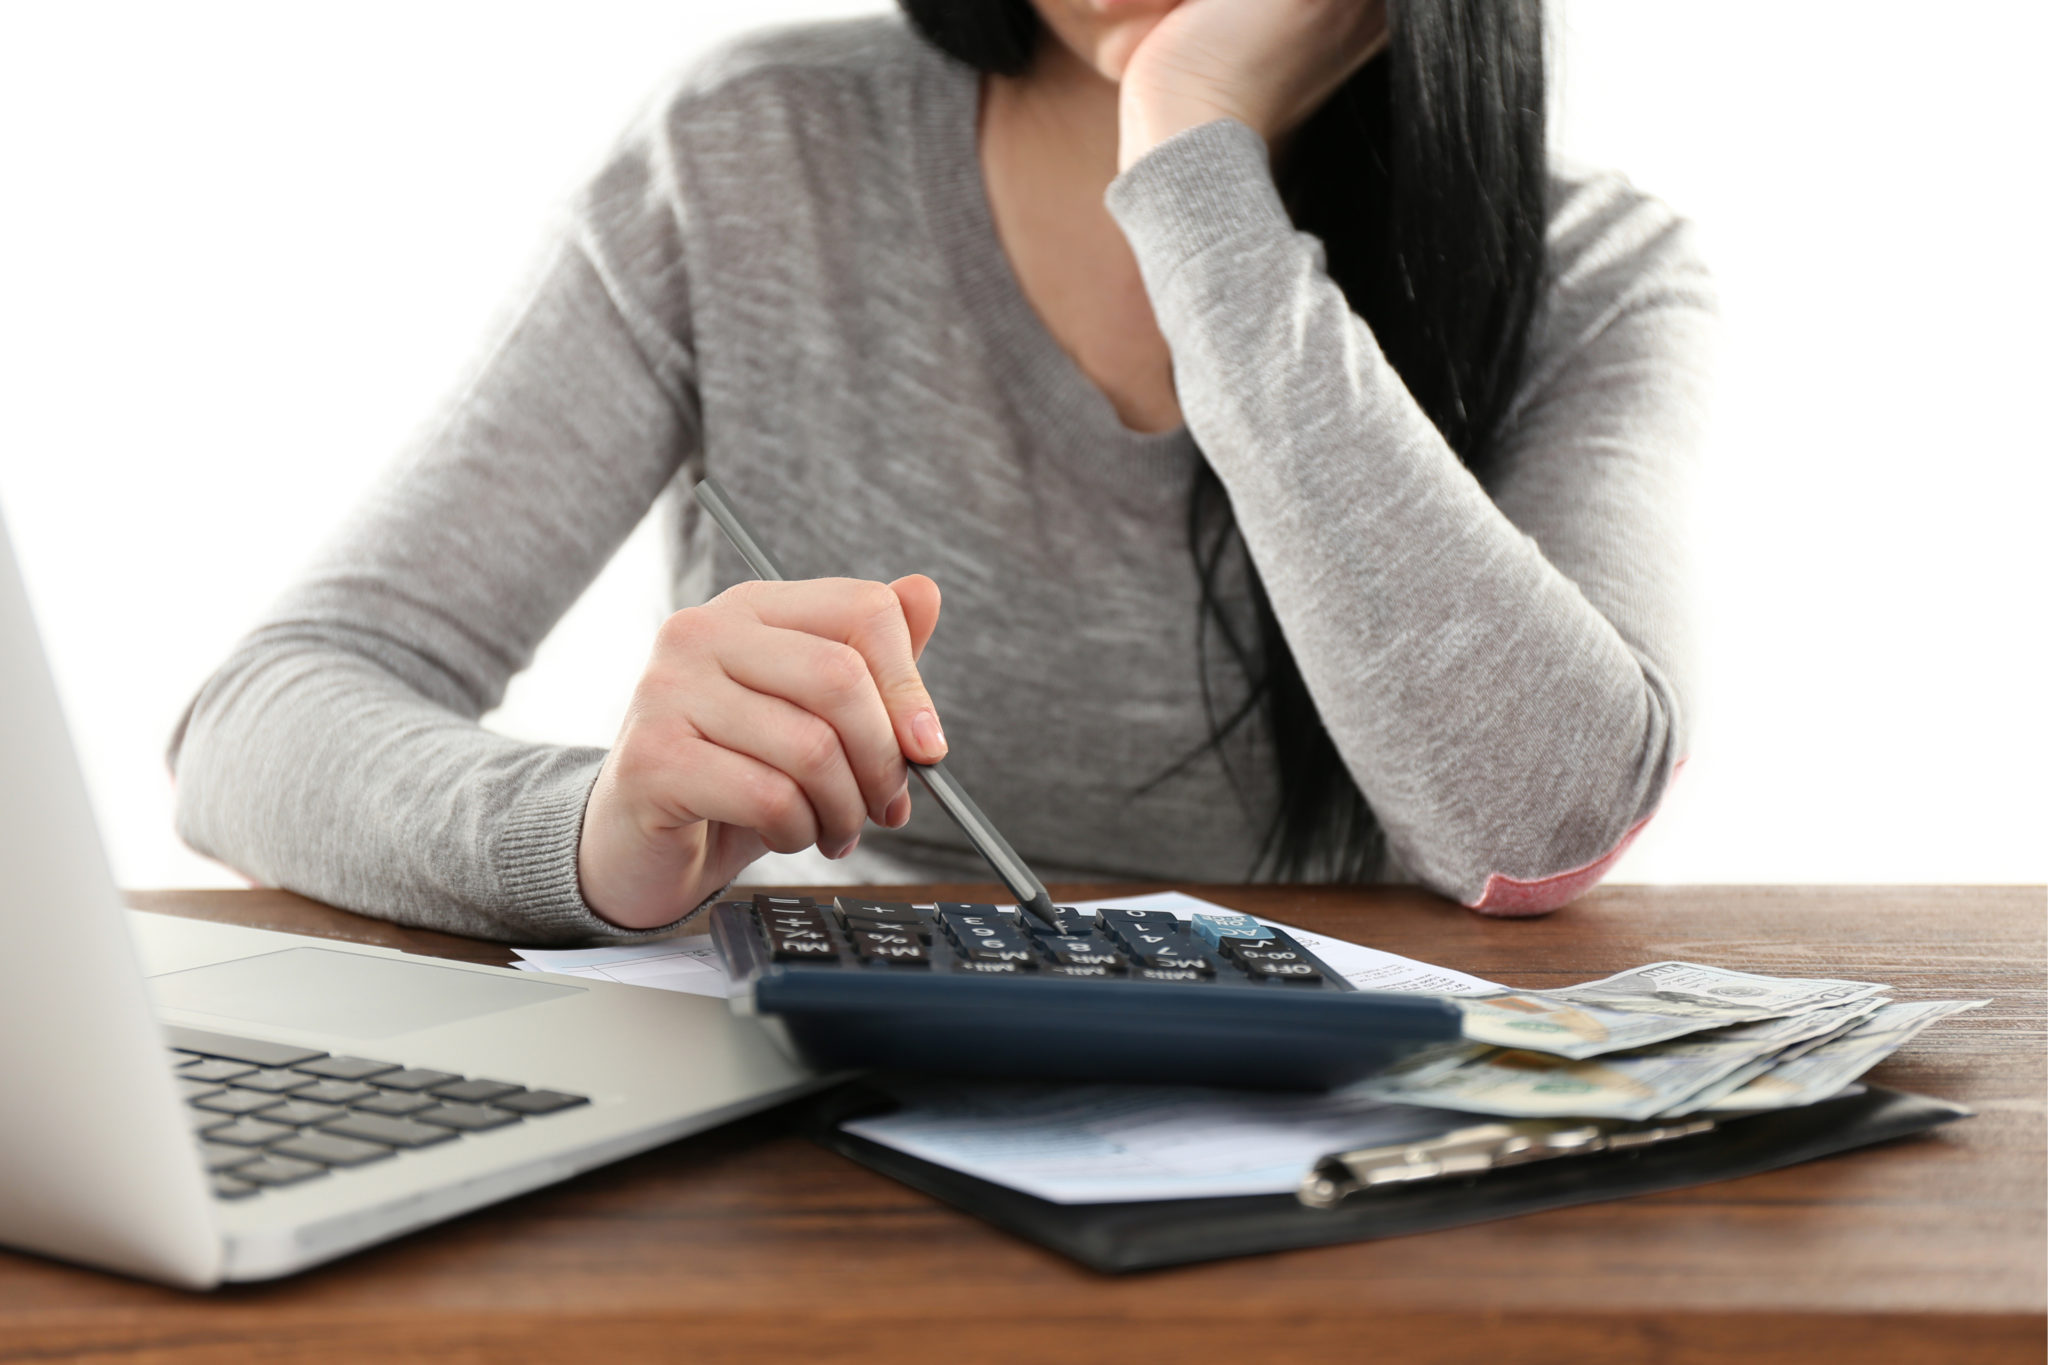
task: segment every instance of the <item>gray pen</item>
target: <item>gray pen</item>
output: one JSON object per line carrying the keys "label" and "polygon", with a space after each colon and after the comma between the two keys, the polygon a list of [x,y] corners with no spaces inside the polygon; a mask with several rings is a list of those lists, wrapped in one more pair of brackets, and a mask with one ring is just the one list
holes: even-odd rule
{"label": "gray pen", "polygon": [[[956,823],[1023,908],[1054,929],[1062,927],[1047,890],[942,764],[908,763],[910,769]],[[764,581],[787,581],[786,575],[766,547],[742,519],[726,493],[708,474],[696,483],[693,493],[757,576]]]}

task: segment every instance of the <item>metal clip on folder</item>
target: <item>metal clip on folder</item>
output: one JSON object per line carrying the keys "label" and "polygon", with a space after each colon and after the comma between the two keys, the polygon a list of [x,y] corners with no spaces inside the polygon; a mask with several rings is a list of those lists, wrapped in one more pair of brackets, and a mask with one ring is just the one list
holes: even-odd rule
{"label": "metal clip on folder", "polygon": [[1300,1203],[1313,1208],[1332,1209],[1355,1193],[1411,1183],[1476,1175],[1504,1167],[1551,1159],[1631,1150],[1711,1131],[1717,1124],[1709,1119],[1694,1119],[1649,1126],[1606,1120],[1566,1119],[1519,1119],[1469,1126],[1424,1141],[1335,1153],[1319,1160],[1296,1191]]}

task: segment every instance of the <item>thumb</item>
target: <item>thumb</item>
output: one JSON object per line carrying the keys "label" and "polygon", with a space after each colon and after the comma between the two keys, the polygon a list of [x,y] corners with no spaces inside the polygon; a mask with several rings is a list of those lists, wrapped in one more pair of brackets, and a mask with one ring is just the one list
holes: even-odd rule
{"label": "thumb", "polygon": [[935,582],[922,574],[914,574],[896,580],[889,585],[898,597],[910,635],[913,659],[920,657],[925,646],[936,627],[941,605],[941,593]]}

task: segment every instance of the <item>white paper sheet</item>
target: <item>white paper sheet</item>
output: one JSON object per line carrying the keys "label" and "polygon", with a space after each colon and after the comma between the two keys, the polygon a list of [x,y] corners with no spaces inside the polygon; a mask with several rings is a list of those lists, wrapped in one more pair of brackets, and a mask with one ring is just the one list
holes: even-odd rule
{"label": "white paper sheet", "polygon": [[514,968],[606,980],[624,984],[724,998],[731,994],[731,983],[709,934],[695,934],[643,944],[576,950],[515,950]]}
{"label": "white paper sheet", "polygon": [[[515,950],[515,967],[718,997],[729,997],[732,988],[709,935],[701,933],[640,944],[577,950]],[[1467,974],[1271,921],[1275,927],[1285,930],[1359,989],[1450,995],[1483,994],[1504,988]],[[1235,913],[1225,907],[1179,892],[1163,892],[1111,900],[1073,903],[1074,907],[1093,914],[1105,907],[1169,910],[1184,919],[1201,912]]]}
{"label": "white paper sheet", "polygon": [[1332,1151],[1415,1140],[1482,1121],[1466,1115],[1373,1101],[1344,1094],[1267,1094],[1182,1087],[953,1084],[893,1088],[905,1106],[894,1113],[845,1123],[844,1130],[915,1156],[1056,1203],[1089,1203],[1287,1193],[1294,1190],[1313,1162]]}

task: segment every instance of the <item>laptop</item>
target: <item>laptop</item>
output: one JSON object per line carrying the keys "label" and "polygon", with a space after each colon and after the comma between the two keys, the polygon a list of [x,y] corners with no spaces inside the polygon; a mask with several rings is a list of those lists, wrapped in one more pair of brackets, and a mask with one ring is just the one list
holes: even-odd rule
{"label": "laptop", "polygon": [[189,1288],[285,1275],[772,1105],[823,1083],[718,999],[425,958],[377,947],[124,910],[117,895],[7,536],[0,521],[0,1244]]}

